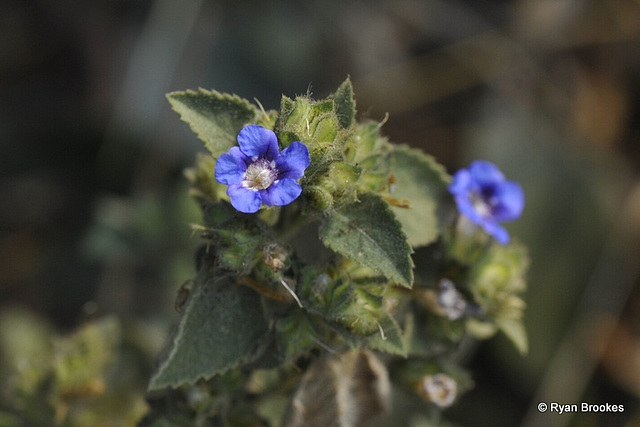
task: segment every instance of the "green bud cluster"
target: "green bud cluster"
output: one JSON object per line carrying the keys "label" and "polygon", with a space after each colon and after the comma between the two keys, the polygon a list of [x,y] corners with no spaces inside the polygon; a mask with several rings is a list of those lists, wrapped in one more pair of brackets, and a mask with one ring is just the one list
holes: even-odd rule
{"label": "green bud cluster", "polygon": [[311,163],[302,180],[306,198],[310,202],[312,209],[324,212],[355,201],[357,196],[356,185],[362,170],[345,156],[346,147],[353,145],[355,106],[350,81],[346,80],[334,95],[324,100],[316,101],[302,95],[293,100],[285,96],[282,98],[279,117],[275,125],[275,131],[284,147],[297,140],[302,142],[309,148]]}
{"label": "green bud cluster", "polygon": [[313,270],[309,270],[299,289],[301,297],[307,304],[306,306],[308,310],[325,318],[332,324],[345,328],[358,335],[369,335],[377,329],[374,310],[380,306],[380,302],[362,288],[357,288],[347,279],[343,277],[332,277],[325,273],[318,273]]}
{"label": "green bud cluster", "polygon": [[526,334],[521,322],[526,304],[521,295],[526,289],[525,275],[529,264],[526,250],[523,246],[514,243],[508,246],[493,245],[469,271],[469,287],[475,299],[482,308],[489,321],[474,321],[471,325],[472,331],[476,331],[483,338],[494,333],[499,329],[509,336],[521,351],[525,352],[527,347]]}

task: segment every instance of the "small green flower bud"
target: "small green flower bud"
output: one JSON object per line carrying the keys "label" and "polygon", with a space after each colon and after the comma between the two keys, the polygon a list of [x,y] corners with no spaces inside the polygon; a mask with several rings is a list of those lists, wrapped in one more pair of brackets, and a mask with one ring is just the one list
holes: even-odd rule
{"label": "small green flower bud", "polygon": [[333,205],[333,197],[329,191],[320,186],[310,186],[305,189],[305,193],[309,200],[313,208],[323,211],[330,209]]}
{"label": "small green flower bud", "polygon": [[340,313],[337,320],[344,326],[356,335],[365,336],[372,334],[378,331],[379,324],[378,319],[381,314],[382,298],[374,295],[366,291],[362,288],[356,287],[353,292],[351,302]]}
{"label": "small green flower bud", "polygon": [[525,291],[525,276],[528,265],[528,258],[523,247],[512,244],[508,246],[494,245],[478,263],[472,267],[469,276],[470,288],[478,302],[489,312],[493,311],[504,303],[501,302],[510,296]]}
{"label": "small green flower bud", "polygon": [[[337,120],[333,114],[328,114],[324,116],[319,118],[314,123],[309,124],[313,129],[313,138],[320,143],[325,142],[332,142],[335,140],[337,133]],[[316,126],[314,128],[311,126]]]}
{"label": "small green flower bud", "polygon": [[386,139],[379,135],[379,131],[381,124],[374,122],[368,122],[363,124],[357,125],[356,132],[353,138],[353,140],[356,146],[356,152],[355,161],[360,162],[371,155],[381,151],[382,146],[386,143]]}
{"label": "small green flower bud", "polygon": [[469,288],[473,294],[475,299],[483,309],[487,317],[491,322],[492,326],[473,324],[468,324],[469,330],[473,335],[479,337],[483,334],[498,329],[505,333],[521,352],[527,352],[527,345],[526,332],[522,324],[522,320],[525,304],[520,295],[526,289],[525,276],[529,262],[525,247],[512,243],[506,246],[492,245],[488,252],[472,267],[469,273]]}
{"label": "small green flower bud", "polygon": [[345,144],[343,150],[343,157],[345,161],[352,163],[354,163],[356,157],[357,147],[356,143],[353,139],[349,139]]}
{"label": "small green flower bud", "polygon": [[311,102],[308,98],[304,97],[299,97],[294,101],[292,101],[292,109],[285,122],[285,128],[290,129],[303,129],[303,128],[309,119],[310,103]]}
{"label": "small green flower bud", "polygon": [[329,168],[326,174],[320,179],[319,186],[330,194],[335,202],[350,202],[355,200],[357,186],[354,185],[360,176],[360,169],[357,167],[344,162],[334,162]]}

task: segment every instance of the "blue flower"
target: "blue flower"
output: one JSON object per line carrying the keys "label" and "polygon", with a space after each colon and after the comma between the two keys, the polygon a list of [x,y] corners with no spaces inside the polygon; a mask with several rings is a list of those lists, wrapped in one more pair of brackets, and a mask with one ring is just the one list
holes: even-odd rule
{"label": "blue flower", "polygon": [[492,163],[480,160],[472,162],[469,168],[460,170],[453,176],[453,180],[449,187],[449,191],[453,194],[459,211],[474,223],[480,226],[502,244],[508,243],[509,235],[505,228],[500,225],[501,222],[517,219],[521,215],[524,205],[524,192],[517,182],[507,181],[501,171]]}
{"label": "blue flower", "polygon": [[303,177],[305,169],[310,165],[310,158],[308,150],[303,143],[296,141],[279,153],[277,138],[274,132],[258,125],[250,125],[244,127],[238,134],[237,139],[239,146],[232,147],[229,152],[221,155],[218,159],[215,166],[215,177],[218,182],[228,185],[227,193],[234,208],[241,212],[248,213],[257,212],[263,203],[268,206],[280,206],[289,204],[301,194],[302,189],[296,180]]}

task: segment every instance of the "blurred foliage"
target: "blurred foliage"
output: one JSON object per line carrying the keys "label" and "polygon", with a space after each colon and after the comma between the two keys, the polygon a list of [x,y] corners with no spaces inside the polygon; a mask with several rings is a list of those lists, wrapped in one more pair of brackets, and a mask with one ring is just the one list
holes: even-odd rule
{"label": "blurred foliage", "polygon": [[57,335],[49,323],[31,312],[14,308],[3,310],[0,317],[1,355],[0,371],[4,380],[3,397],[0,409],[0,421],[6,427],[27,425],[40,426],[52,425],[71,426],[86,426],[135,425],[147,411],[136,361],[123,345],[119,321],[114,317],[106,317],[86,324],[72,334],[65,336]]}

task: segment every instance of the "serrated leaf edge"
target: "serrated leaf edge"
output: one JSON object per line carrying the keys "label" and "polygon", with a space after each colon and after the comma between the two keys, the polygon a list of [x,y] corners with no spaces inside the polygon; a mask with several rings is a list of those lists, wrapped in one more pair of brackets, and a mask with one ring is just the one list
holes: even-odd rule
{"label": "serrated leaf edge", "polygon": [[[192,124],[179,109],[180,107],[176,105],[179,104],[184,105],[177,98],[178,95],[197,95],[202,94],[208,96],[217,96],[223,99],[244,104],[250,109],[254,111],[254,119],[246,123],[252,123],[257,121],[259,110],[256,106],[252,104],[246,99],[234,94],[225,93],[214,90],[208,90],[200,87],[196,90],[189,89],[182,91],[176,91],[170,92],[165,95],[172,108],[180,117],[182,121],[189,125],[190,129],[194,132],[200,141],[204,143],[207,148],[209,143],[209,142]],[[230,140],[234,141],[237,135],[231,135],[227,134]]]}
{"label": "serrated leaf edge", "polygon": [[[402,228],[402,226],[389,206],[384,200],[374,193],[363,193],[375,197],[383,201],[388,213],[392,216],[393,222],[404,238],[404,241],[408,249],[408,258],[410,267],[409,272],[410,277],[406,278],[396,267],[397,277],[387,277],[383,271],[373,268],[377,271],[390,280],[407,288],[412,288],[413,280],[413,271],[414,265],[413,260],[410,255],[414,251],[407,242],[407,238]],[[323,229],[325,224],[324,221],[319,230],[322,242],[336,252],[340,253],[334,246],[322,239]],[[378,243],[373,239],[363,230],[359,227],[357,227],[359,231],[365,235],[369,240],[379,247]],[[341,210],[337,210],[332,213],[332,215],[338,214]],[[361,201],[359,200],[353,203],[361,203]],[[353,259],[353,261],[360,262],[356,259]],[[387,253],[384,250],[382,252]],[[341,254],[341,255],[345,256],[347,255]],[[398,280],[400,278],[403,280]]]}

